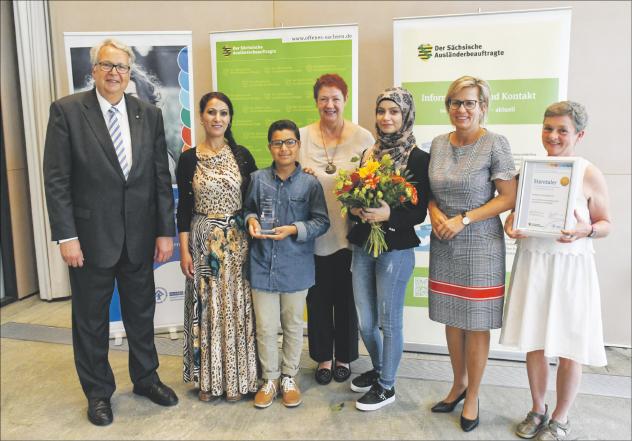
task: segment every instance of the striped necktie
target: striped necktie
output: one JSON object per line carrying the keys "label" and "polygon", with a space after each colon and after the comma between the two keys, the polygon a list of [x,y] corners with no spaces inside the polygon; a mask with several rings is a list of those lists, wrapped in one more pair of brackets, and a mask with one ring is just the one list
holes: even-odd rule
{"label": "striped necktie", "polygon": [[126,152],[124,145],[122,133],[119,122],[118,111],[113,105],[108,111],[108,130],[112,140],[119,163],[126,180],[129,174],[130,168]]}

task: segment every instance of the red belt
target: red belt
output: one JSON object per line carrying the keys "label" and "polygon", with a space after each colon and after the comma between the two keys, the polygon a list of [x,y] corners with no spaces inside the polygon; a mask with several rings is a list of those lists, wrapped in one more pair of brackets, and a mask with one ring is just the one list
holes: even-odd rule
{"label": "red belt", "polygon": [[429,288],[434,294],[446,295],[476,301],[490,300],[495,299],[502,298],[504,295],[505,288],[504,284],[496,286],[480,287],[472,287],[457,285],[439,281],[429,280]]}

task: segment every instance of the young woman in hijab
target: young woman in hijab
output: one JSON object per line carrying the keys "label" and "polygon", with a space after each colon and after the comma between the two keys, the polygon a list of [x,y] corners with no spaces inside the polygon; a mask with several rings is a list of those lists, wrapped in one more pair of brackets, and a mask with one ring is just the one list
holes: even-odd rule
{"label": "young woman in hijab", "polygon": [[[415,264],[414,249],[420,242],[413,228],[425,219],[430,192],[428,175],[429,155],[416,147],[416,142],[412,132],[415,118],[414,97],[406,90],[398,87],[387,89],[378,96],[376,103],[376,143],[364,152],[362,164],[370,158],[379,160],[386,154],[390,155],[397,168],[410,174],[418,193],[418,205],[407,203],[404,207],[392,208],[382,200],[379,208],[351,209],[352,220],[356,221],[348,237],[352,247],[352,271],[353,289],[361,336],[371,358],[373,369],[353,379],[350,386],[353,391],[366,393],[355,402],[358,409],[366,411],[376,410],[395,401],[395,378],[403,350],[403,314],[405,290]],[[370,233],[370,223],[381,223],[388,249],[376,257],[365,250],[364,245]]]}

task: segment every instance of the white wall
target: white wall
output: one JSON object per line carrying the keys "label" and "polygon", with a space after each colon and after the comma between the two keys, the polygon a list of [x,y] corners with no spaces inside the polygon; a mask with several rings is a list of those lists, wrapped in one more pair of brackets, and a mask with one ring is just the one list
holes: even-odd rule
{"label": "white wall", "polygon": [[589,128],[578,152],[594,163],[605,173],[611,193],[614,228],[610,237],[596,241],[598,267],[601,279],[605,339],[608,344],[631,346],[631,220],[630,51],[630,2],[500,1],[496,2],[392,1],[342,1],[330,2],[308,1],[222,2],[78,2],[56,1],[50,3],[52,36],[57,88],[61,96],[67,94],[66,62],[63,50],[63,31],[193,30],[194,71],[196,99],[211,88],[210,55],[208,33],[212,31],[284,26],[359,23],[359,108],[360,124],[368,128],[373,128],[373,101],[379,91],[393,84],[392,18],[399,17],[466,13],[531,9],[572,6],[572,24],[568,98],[586,104],[590,117]]}
{"label": "white wall", "polygon": [[466,13],[517,10],[564,7],[572,7],[572,15],[568,98],[583,103],[587,108],[590,118],[586,136],[577,152],[591,161],[605,173],[612,199],[613,232],[608,238],[596,241],[598,271],[600,275],[605,340],[607,344],[627,346],[631,345],[631,203],[631,135],[630,131],[631,111],[630,30],[631,2],[572,2],[550,1],[543,2],[521,1],[474,2],[400,1],[337,1],[325,12],[327,3],[305,1],[275,2],[274,26],[294,26],[339,23],[359,23],[360,94],[360,124],[367,128],[374,127],[373,101],[381,90],[393,84],[392,18]]}

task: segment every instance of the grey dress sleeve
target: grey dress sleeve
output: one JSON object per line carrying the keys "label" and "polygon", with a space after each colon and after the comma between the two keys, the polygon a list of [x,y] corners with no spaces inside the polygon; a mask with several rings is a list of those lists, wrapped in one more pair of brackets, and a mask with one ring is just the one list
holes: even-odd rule
{"label": "grey dress sleeve", "polygon": [[517,173],[509,142],[505,136],[497,134],[492,144],[491,153],[491,165],[490,169],[492,181],[497,179],[506,180],[510,180],[514,178]]}

